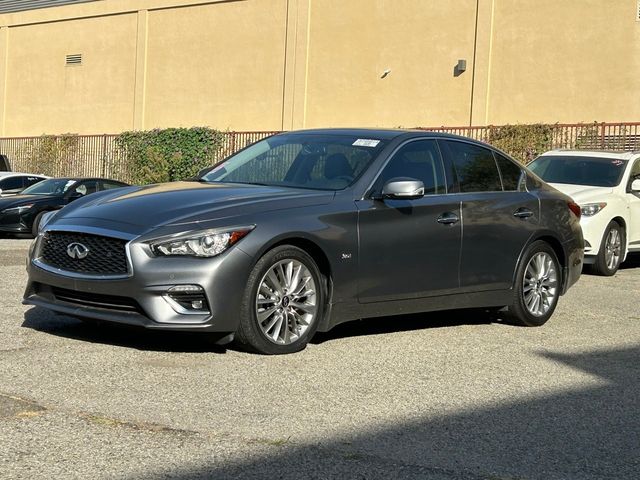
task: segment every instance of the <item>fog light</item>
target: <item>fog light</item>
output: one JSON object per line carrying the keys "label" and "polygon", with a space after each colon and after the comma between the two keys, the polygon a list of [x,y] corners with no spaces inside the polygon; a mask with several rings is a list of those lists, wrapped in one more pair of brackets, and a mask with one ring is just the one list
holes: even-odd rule
{"label": "fog light", "polygon": [[177,313],[184,314],[210,314],[209,308],[204,291],[199,285],[179,285],[170,288],[163,297]]}

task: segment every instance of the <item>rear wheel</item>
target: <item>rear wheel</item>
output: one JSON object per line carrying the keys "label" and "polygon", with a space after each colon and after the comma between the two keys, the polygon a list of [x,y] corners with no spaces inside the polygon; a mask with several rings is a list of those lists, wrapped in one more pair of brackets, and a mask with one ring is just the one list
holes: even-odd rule
{"label": "rear wheel", "polygon": [[625,241],[625,230],[616,222],[612,220],[607,227],[595,262],[592,266],[592,272],[598,275],[605,276],[613,276],[617,271],[624,257]]}
{"label": "rear wheel", "polygon": [[543,241],[536,241],[529,246],[522,258],[517,271],[512,304],[506,308],[507,319],[516,324],[526,326],[540,326],[547,322],[555,310],[561,289],[561,268],[555,252],[550,245]]}
{"label": "rear wheel", "polygon": [[301,249],[291,246],[280,246],[268,252],[258,261],[249,277],[244,295],[239,328],[236,334],[236,339],[245,349],[264,354],[280,354],[291,353],[304,349],[316,330],[324,312],[325,292],[325,280],[312,258]]}

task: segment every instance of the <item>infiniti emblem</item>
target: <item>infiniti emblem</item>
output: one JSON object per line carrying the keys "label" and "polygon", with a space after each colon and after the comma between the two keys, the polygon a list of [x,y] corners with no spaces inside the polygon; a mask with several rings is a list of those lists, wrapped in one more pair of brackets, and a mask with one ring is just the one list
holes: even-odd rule
{"label": "infiniti emblem", "polygon": [[68,256],[74,259],[80,260],[86,258],[90,252],[89,248],[82,244],[77,242],[75,242],[68,245],[66,251]]}

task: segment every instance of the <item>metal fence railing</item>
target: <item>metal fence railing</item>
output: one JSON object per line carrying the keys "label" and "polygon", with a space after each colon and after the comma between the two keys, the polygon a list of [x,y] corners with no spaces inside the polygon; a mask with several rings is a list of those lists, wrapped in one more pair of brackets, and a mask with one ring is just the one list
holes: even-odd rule
{"label": "metal fence railing", "polygon": [[512,125],[457,127],[438,127],[420,128],[423,130],[455,134],[486,142],[500,148],[526,164],[542,152],[555,149],[581,149],[627,151],[640,150],[640,122],[622,122],[620,123],[558,124]]}
{"label": "metal fence railing", "polygon": [[[125,154],[119,149],[115,140],[118,135],[71,135],[7,138],[0,138],[0,153],[7,155],[11,162],[13,170],[47,174],[53,176],[102,176],[127,181],[132,181]],[[558,124],[451,127],[428,127],[421,130],[444,132],[460,135],[490,143],[507,152],[525,164],[544,151],[561,148],[621,150],[640,150],[640,122],[620,123]],[[249,132],[225,132],[221,146],[214,156],[212,161],[217,162],[252,143],[278,132],[272,131],[253,131]]]}

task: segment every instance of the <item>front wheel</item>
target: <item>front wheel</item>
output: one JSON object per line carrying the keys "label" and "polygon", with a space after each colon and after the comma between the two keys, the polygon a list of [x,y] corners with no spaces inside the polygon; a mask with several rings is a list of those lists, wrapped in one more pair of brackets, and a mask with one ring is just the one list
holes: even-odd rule
{"label": "front wheel", "polygon": [[517,270],[512,304],[507,307],[506,312],[507,319],[518,325],[529,326],[540,326],[547,322],[555,310],[561,290],[561,269],[556,254],[549,244],[543,241],[536,241],[529,246],[522,258]]}
{"label": "front wheel", "polygon": [[249,277],[241,309],[240,324],[235,338],[245,349],[264,354],[280,354],[291,353],[304,349],[316,330],[324,312],[325,294],[325,280],[313,259],[301,249],[291,246],[280,246],[266,253],[256,264]]}
{"label": "front wheel", "polygon": [[624,229],[616,222],[612,220],[607,227],[598,253],[595,262],[592,266],[592,272],[598,275],[605,276],[612,276],[617,272],[624,256],[624,248],[625,242]]}

